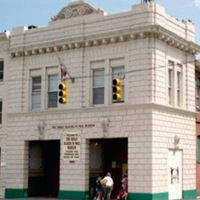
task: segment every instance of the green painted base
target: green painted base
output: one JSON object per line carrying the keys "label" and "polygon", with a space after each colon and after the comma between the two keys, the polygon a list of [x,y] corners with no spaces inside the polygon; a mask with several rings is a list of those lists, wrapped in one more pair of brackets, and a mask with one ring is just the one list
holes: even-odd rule
{"label": "green painted base", "polygon": [[59,199],[65,199],[80,200],[89,200],[89,192],[87,191],[59,191],[58,198]]}
{"label": "green painted base", "polygon": [[[168,200],[168,192],[163,192],[165,193],[156,193],[152,194],[148,193],[128,193],[128,200]],[[82,200],[89,200],[89,192],[87,191],[59,191],[58,198],[59,199],[63,199]],[[11,189],[7,188],[5,191],[5,198],[27,198],[28,196],[28,189]],[[184,190],[182,194],[184,200],[185,199],[195,199],[197,195],[197,191],[195,190]]]}
{"label": "green painted base", "polygon": [[142,193],[128,193],[128,200],[168,200],[168,194],[167,192],[165,193],[158,193],[154,194]]}
{"label": "green painted base", "polygon": [[9,188],[5,190],[5,198],[27,198],[28,196],[28,189],[9,189]]}
{"label": "green painted base", "polygon": [[[168,200],[168,192],[163,192],[165,193],[156,193],[152,194],[146,193],[128,193],[128,200]],[[182,192],[183,199],[195,199],[197,195],[197,194],[196,190],[186,190]]]}
{"label": "green painted base", "polygon": [[197,191],[195,190],[185,190],[185,192],[184,190],[182,194],[184,199],[195,199],[197,196]]}

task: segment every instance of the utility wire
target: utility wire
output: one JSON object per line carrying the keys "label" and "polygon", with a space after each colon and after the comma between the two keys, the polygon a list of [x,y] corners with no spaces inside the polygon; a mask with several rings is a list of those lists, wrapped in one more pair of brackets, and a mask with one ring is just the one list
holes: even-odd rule
{"label": "utility wire", "polygon": [[[160,69],[169,67],[169,65],[165,65],[167,66],[159,66],[155,68],[156,67],[152,67],[144,69],[145,68],[141,69],[135,69],[127,71],[123,71],[125,72],[123,74],[125,75],[133,73],[148,71]],[[108,73],[110,74],[98,75],[94,75],[78,76],[73,76],[74,79],[84,79],[96,77],[106,77],[116,75],[118,75],[118,73],[114,74],[112,73]],[[12,82],[21,81],[21,79],[18,79],[14,78],[16,79],[12,78],[14,79],[11,79],[7,80],[5,79],[1,82]],[[181,65],[185,65],[195,63],[195,61],[191,61],[191,62],[182,63]],[[30,81],[32,80],[28,79],[23,79],[23,81],[31,82]],[[49,80],[45,78],[43,79],[42,80],[42,81],[46,81]],[[34,76],[34,77],[38,77],[36,76],[38,75]],[[60,68],[57,69],[60,70]],[[38,76],[40,76],[39,74]],[[58,80],[60,80],[59,78]]]}

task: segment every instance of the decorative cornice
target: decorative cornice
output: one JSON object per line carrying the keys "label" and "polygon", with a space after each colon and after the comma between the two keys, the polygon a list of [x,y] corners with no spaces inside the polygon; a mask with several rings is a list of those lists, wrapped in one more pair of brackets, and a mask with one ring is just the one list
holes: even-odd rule
{"label": "decorative cornice", "polygon": [[200,61],[198,60],[196,60],[195,63],[195,69],[198,71],[200,71]]}
{"label": "decorative cornice", "polygon": [[75,1],[71,3],[66,7],[65,7],[54,17],[52,17],[52,21],[55,21],[70,18],[81,16],[88,15],[96,13],[105,13],[100,9],[96,9],[90,5],[80,0],[79,1]]}
{"label": "decorative cornice", "polygon": [[129,29],[118,32],[112,32],[104,34],[94,35],[87,37],[72,38],[68,38],[65,40],[53,41],[48,43],[42,44],[37,44],[29,46],[28,44],[24,46],[10,48],[11,57],[16,57],[36,55],[55,52],[54,44],[56,44],[57,51],[72,50],[72,49],[87,48],[95,46],[114,44],[116,43],[142,39],[149,38],[155,38],[167,44],[184,52],[194,55],[200,52],[200,46],[192,42],[188,41],[184,39],[172,32],[160,26],[155,25],[153,26],[144,27],[131,30]]}
{"label": "decorative cornice", "polygon": [[9,113],[7,114],[9,118],[22,117],[27,116],[25,117],[32,116],[30,117],[35,117],[39,115],[41,116],[54,115],[66,114],[77,113],[77,112],[81,113],[88,112],[86,113],[93,112],[97,112],[97,111],[101,112],[105,110],[107,111],[125,110],[130,111],[128,110],[135,109],[148,109],[148,108],[152,109],[152,113],[155,110],[162,110],[165,112],[174,113],[178,115],[185,115],[190,116],[195,118],[196,116],[196,111],[186,110],[187,109],[178,108],[170,106],[154,103],[134,104],[125,104],[125,103],[120,105],[100,106],[101,107],[97,106],[98,107],[93,106],[82,108],[70,108],[66,110],[64,109],[47,110],[41,111],[32,111],[13,113]]}

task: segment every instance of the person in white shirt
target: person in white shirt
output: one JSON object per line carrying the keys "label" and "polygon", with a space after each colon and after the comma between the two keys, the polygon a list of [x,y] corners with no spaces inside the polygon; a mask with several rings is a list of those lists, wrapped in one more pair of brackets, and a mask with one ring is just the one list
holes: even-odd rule
{"label": "person in white shirt", "polygon": [[110,200],[111,192],[112,192],[114,183],[112,177],[111,179],[111,174],[109,171],[107,174],[103,179],[103,192],[104,200]]}

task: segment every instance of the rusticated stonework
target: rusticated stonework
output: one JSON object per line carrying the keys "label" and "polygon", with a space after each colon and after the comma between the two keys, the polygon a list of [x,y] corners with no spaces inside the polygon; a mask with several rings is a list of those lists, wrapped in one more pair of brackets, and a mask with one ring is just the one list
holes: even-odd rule
{"label": "rusticated stonework", "polygon": [[65,7],[54,17],[52,17],[52,21],[54,21],[69,18],[80,16],[82,16],[97,13],[102,13],[104,12],[100,9],[96,9],[90,5],[80,0],[81,1],[75,1],[71,3],[66,7]]}

